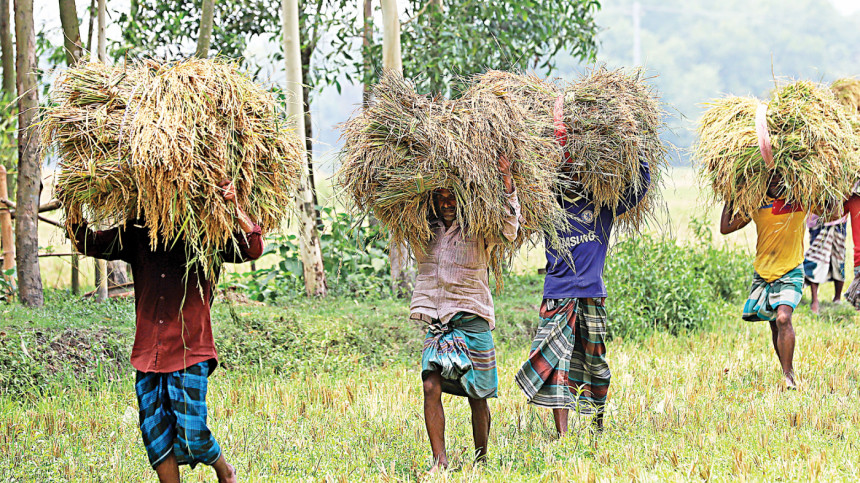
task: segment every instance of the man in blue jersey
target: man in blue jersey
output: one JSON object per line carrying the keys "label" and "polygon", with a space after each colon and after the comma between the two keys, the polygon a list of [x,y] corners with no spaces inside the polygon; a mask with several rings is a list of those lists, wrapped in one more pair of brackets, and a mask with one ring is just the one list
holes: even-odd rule
{"label": "man in blue jersey", "polygon": [[642,160],[640,168],[641,179],[645,181],[638,189],[629,186],[615,212],[607,207],[598,209],[589,197],[568,192],[559,201],[568,214],[570,223],[566,231],[557,233],[560,241],[558,248],[546,241],[547,268],[538,329],[530,354],[514,379],[533,405],[552,409],[555,426],[561,438],[567,433],[569,408],[574,408],[582,414],[595,414],[593,421],[596,431],[602,431],[604,411],[610,380],[610,371],[606,359],[606,310],[603,304],[607,293],[603,280],[603,273],[613,220],[637,204],[645,195],[650,184],[650,170],[648,164]]}

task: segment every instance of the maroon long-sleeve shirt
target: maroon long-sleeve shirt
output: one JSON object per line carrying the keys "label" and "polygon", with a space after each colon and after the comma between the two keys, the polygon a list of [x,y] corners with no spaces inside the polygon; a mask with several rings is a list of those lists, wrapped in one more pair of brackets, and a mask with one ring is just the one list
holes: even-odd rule
{"label": "maroon long-sleeve shirt", "polygon": [[[132,267],[135,289],[136,329],[130,363],[139,371],[163,373],[178,371],[200,362],[217,359],[211,325],[210,310],[212,299],[212,288],[216,280],[207,280],[199,264],[188,265],[189,249],[183,241],[151,249],[148,229],[130,222],[124,227],[95,232],[82,225],[73,228],[75,246],[82,253],[95,258],[126,261]],[[238,263],[258,259],[263,251],[261,229],[256,224],[251,234],[238,233],[233,236],[238,250],[230,243],[220,255],[225,262]]]}

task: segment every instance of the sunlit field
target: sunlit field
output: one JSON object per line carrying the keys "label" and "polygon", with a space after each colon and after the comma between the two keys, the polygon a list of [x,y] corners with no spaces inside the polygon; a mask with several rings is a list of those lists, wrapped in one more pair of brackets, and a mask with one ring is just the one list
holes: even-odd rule
{"label": "sunlit field", "polygon": [[[633,340],[614,339],[607,345],[612,378],[607,431],[595,438],[586,419],[574,418],[569,436],[558,441],[548,411],[530,408],[512,379],[528,352],[541,296],[539,278],[509,285],[496,299],[499,328],[495,331],[500,377],[499,398],[491,401],[492,423],[489,459],[484,465],[474,465],[468,403],[462,398],[444,396],[450,471],[428,476],[430,452],[424,428],[420,375],[421,329],[407,321],[408,300],[301,300],[283,307],[234,304],[219,299],[213,314],[214,328],[225,365],[211,377],[208,398],[210,426],[241,479],[249,481],[309,480],[314,481],[658,481],[743,480],[764,481],[853,480],[860,471],[860,333],[853,310],[827,302],[833,294],[832,283],[824,286],[822,316],[811,315],[806,298],[795,314],[798,391],[786,392],[766,324],[740,321],[740,303],[719,303],[709,329],[675,336],[660,332]],[[130,300],[99,306],[91,302],[61,301],[56,293],[44,310],[0,305],[0,369],[28,363],[14,332],[46,334],[47,339],[68,333],[93,334],[103,329],[115,334],[123,353],[118,371],[72,352],[59,359],[85,375],[48,379],[37,389],[0,396],[0,481],[136,481],[153,479],[140,438],[132,375],[127,362],[133,324]],[[672,220],[653,229],[685,241],[694,237],[689,225],[693,217],[708,220],[717,245],[725,243],[744,251],[754,250],[754,227],[726,239],[717,234],[718,207],[706,210],[690,169],[675,169],[664,190]],[[52,257],[42,265],[46,286],[63,288],[68,285],[68,263]],[[514,271],[533,274],[544,262],[539,249],[521,254]],[[188,481],[214,481],[214,472],[203,466],[182,471]],[[245,338],[265,342],[258,357],[238,353],[237,346]],[[61,233],[45,229],[42,245],[63,251]],[[38,378],[0,370],[1,377]],[[61,350],[46,342],[38,350]],[[849,254],[846,269],[850,283],[851,261]],[[609,314],[614,302],[610,285]]]}

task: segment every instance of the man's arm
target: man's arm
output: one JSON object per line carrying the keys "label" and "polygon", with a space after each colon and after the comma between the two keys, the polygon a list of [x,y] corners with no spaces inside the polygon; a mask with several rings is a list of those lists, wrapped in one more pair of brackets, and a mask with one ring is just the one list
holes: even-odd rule
{"label": "man's arm", "polygon": [[[88,228],[87,222],[83,222],[69,227],[67,234],[78,252],[90,257],[108,260],[127,260],[126,254],[127,250],[126,244],[123,239],[124,231],[119,228],[114,228],[101,231],[94,231]],[[131,240],[124,240],[128,242]]]}
{"label": "man's arm", "polygon": [[239,205],[233,184],[227,181],[224,181],[218,185],[224,189],[223,196],[225,201],[234,203],[235,209],[240,231],[233,235],[234,242],[229,243],[221,255],[223,260],[230,263],[242,263],[258,259],[262,255],[264,248],[262,238],[261,227],[252,221],[249,217]]}
{"label": "man's arm", "polygon": [[720,224],[720,231],[724,236],[739,230],[749,224],[750,220],[746,219],[739,215],[732,217],[731,215],[732,209],[728,202],[724,207],[722,212]]}
{"label": "man's arm", "polygon": [[[505,188],[505,193],[507,198],[509,211],[506,214],[502,231],[502,236],[509,241],[512,242],[516,240],[519,228],[519,222],[521,210],[514,184],[512,178],[511,169],[512,163],[506,156],[502,155],[498,161],[498,166]],[[488,240],[488,244],[496,244],[502,241],[500,238],[493,240]]]}
{"label": "man's arm", "polygon": [[644,160],[640,160],[639,175],[644,182],[644,186],[637,186],[633,183],[627,187],[623,195],[620,203],[615,212],[615,216],[621,215],[635,206],[644,198],[651,186],[651,177],[649,164]]}

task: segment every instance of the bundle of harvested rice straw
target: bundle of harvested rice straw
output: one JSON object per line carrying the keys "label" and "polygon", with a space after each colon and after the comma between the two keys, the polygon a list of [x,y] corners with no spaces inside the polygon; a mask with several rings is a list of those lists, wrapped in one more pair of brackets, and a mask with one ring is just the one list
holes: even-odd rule
{"label": "bundle of harvested rice straw", "polygon": [[831,85],[831,89],[842,105],[849,109],[850,113],[855,116],[860,115],[860,80],[853,78],[845,78],[834,81]]}
{"label": "bundle of harvested rice straw", "polygon": [[[374,89],[372,103],[343,125],[345,145],[337,181],[361,212],[371,212],[389,229],[395,242],[407,241],[413,250],[422,250],[430,238],[431,196],[436,188],[451,188],[458,198],[458,218],[471,236],[499,237],[506,205],[496,159],[503,154],[513,161],[513,176],[522,208],[521,232],[516,242],[496,247],[491,264],[497,275],[511,255],[534,234],[546,233],[555,244],[557,229],[566,229],[568,221],[556,198],[568,189],[589,196],[598,207],[618,208],[625,190],[647,190],[640,168],[641,160],[648,161],[657,181],[664,166],[666,150],[658,135],[662,125],[658,101],[639,75],[601,69],[567,87],[530,75],[492,71],[468,79],[469,87],[457,101],[419,95],[407,80],[388,72]],[[638,229],[655,207],[659,191],[655,189],[650,199],[619,219],[621,229]],[[556,122],[563,122],[567,140],[562,147],[556,133]],[[555,107],[559,98],[564,104],[560,118]]]}
{"label": "bundle of harvested rice straw", "polygon": [[712,187],[714,201],[731,204],[733,213],[748,218],[766,201],[767,187],[774,173],[781,175],[786,202],[830,218],[842,211],[842,200],[846,199],[860,171],[860,158],[858,154],[858,140],[853,131],[850,117],[829,89],[807,81],[796,81],[778,88],[766,106],[766,126],[773,153],[772,167],[763,158],[756,126],[756,118],[762,102],[752,97],[729,97],[708,103],[709,108],[700,121],[695,156],[700,164],[701,179]]}
{"label": "bundle of harvested rice straw", "polygon": [[191,59],[175,63],[161,63],[147,59],[129,66],[108,66],[101,63],[82,63],[66,71],[54,85],[50,105],[43,111],[43,144],[54,144],[61,160],[55,195],[63,203],[67,228],[85,219],[104,227],[122,225],[132,219],[142,219],[152,235],[152,244],[184,238],[209,277],[213,275],[218,263],[214,254],[233,242],[231,234],[237,227],[234,210],[223,199],[218,183],[227,179],[234,184],[240,206],[267,231],[279,227],[292,203],[301,175],[301,141],[289,130],[272,94],[239,71],[236,64],[220,59]]}

